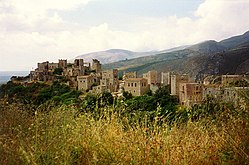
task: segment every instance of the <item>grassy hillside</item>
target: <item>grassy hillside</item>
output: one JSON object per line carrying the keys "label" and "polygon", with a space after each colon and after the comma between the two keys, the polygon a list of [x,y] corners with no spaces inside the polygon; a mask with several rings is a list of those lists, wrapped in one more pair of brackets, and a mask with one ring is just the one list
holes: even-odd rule
{"label": "grassy hillside", "polygon": [[236,106],[231,102],[224,102],[208,97],[200,105],[196,105],[188,109],[177,104],[176,98],[170,95],[169,87],[165,86],[158,89],[155,94],[149,93],[143,96],[132,97],[129,93],[124,93],[124,98],[114,99],[110,93],[106,92],[99,95],[89,94],[79,97],[79,93],[58,82],[50,85],[37,83],[27,87],[10,83],[0,86],[0,164],[123,164],[249,164],[249,100],[248,93],[241,93],[245,100],[240,106]]}
{"label": "grassy hillside", "polygon": [[[192,50],[184,49],[186,50],[182,50],[166,53],[164,53],[156,55],[143,57],[127,60],[122,61],[113,63],[107,64],[103,66],[104,69],[108,69],[117,68],[121,70],[129,70],[127,71],[133,70],[141,72],[143,71],[140,71],[148,67],[151,67],[152,65],[164,62],[179,60],[183,59],[187,57],[196,56],[200,55],[200,53]],[[154,68],[157,69],[159,68]]]}
{"label": "grassy hillside", "polygon": [[209,53],[207,54],[196,51],[186,49],[184,50],[151,56],[124,61],[109,64],[104,66],[106,70],[107,69],[112,68],[117,68],[121,71],[137,71],[140,75],[150,70],[156,70],[160,72],[165,72],[172,71],[181,73],[185,73],[189,74],[193,78],[201,74],[243,74],[249,72],[249,66],[248,68],[249,58],[249,42],[241,45],[237,47],[224,51],[217,53]]}
{"label": "grassy hillside", "polygon": [[222,113],[214,115],[215,118],[209,118],[206,110],[206,115],[203,114],[203,118],[199,120],[189,120],[183,124],[177,123],[171,126],[164,123],[159,123],[159,118],[152,123],[149,127],[148,122],[149,118],[145,118],[139,121],[133,116],[135,123],[130,124],[126,118],[122,117],[121,113],[110,107],[102,108],[103,113],[100,118],[96,118],[93,112],[78,114],[77,109],[71,106],[48,106],[46,112],[37,110],[35,115],[31,115],[24,110],[22,105],[8,105],[0,103],[0,114],[0,160],[1,164],[249,164],[249,119],[248,112],[241,109],[234,110],[229,108],[229,106],[221,106],[223,109]]}

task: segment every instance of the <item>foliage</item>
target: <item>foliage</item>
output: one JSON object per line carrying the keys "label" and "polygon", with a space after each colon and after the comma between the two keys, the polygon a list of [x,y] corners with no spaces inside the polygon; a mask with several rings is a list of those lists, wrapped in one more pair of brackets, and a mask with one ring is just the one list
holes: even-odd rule
{"label": "foliage", "polygon": [[[220,102],[211,97],[207,97],[201,105],[195,105],[189,110],[178,105],[175,98],[170,95],[168,87],[161,87],[151,96],[146,95],[137,97],[127,97],[123,100],[114,100],[111,94],[107,92],[96,95],[88,93],[81,101],[78,100],[80,93],[58,82],[51,85],[36,83],[28,87],[18,85],[10,82],[0,87],[0,94],[5,98],[14,98],[19,99],[13,104],[0,99],[0,154],[0,162],[3,164],[249,164],[249,117],[248,96],[244,92],[247,103],[246,108],[235,107],[230,103]],[[28,104],[20,98],[29,98],[38,102],[39,98],[41,102],[34,107],[33,101]]]}
{"label": "foliage", "polygon": [[113,101],[113,97],[111,93],[109,92],[105,92],[101,93],[101,94],[99,98],[100,100],[100,106],[103,107],[110,105],[112,105],[114,100]]}
{"label": "foliage", "polygon": [[55,75],[62,75],[63,71],[63,68],[55,68],[54,72],[52,73]]}
{"label": "foliage", "polygon": [[67,104],[72,103],[76,103],[80,94],[80,92],[71,89],[66,85],[62,84],[58,82],[55,82],[51,85],[47,85],[43,83],[35,83],[30,86],[24,86],[20,84],[16,84],[11,82],[6,83],[8,84],[3,84],[0,88],[0,98],[4,98],[11,102],[40,105],[46,102],[47,101],[54,101],[58,103]]}
{"label": "foliage", "polygon": [[249,83],[245,80],[239,80],[232,82],[229,84],[230,86],[239,87],[249,87]]}
{"label": "foliage", "polygon": [[125,100],[128,100],[132,98],[132,94],[131,93],[127,91],[123,91],[123,96]]}
{"label": "foliage", "polygon": [[[54,106],[50,111],[42,112],[38,109],[33,117],[21,110],[24,105],[8,105],[0,104],[0,125],[2,126],[0,130],[0,162],[3,164],[249,164],[249,135],[248,118],[242,115],[236,114],[229,111],[224,111],[217,116],[219,120],[214,122],[208,118],[203,118],[198,121],[188,121],[184,124],[180,125],[173,125],[170,127],[165,123],[152,122],[153,127],[148,127],[147,123],[149,119],[145,117],[139,122],[129,123],[126,118],[112,108],[107,106],[105,112],[113,112],[111,113],[104,113],[97,120],[92,112],[87,112],[76,116],[78,110],[71,106]],[[186,112],[184,108],[176,113],[182,114]],[[248,114],[248,109],[241,112]]]}
{"label": "foliage", "polygon": [[157,105],[156,104],[155,100],[152,96],[144,95],[145,96],[141,96],[133,97],[133,98],[126,101],[127,107],[128,110],[131,111],[153,111],[155,110]]}
{"label": "foliage", "polygon": [[81,104],[84,110],[89,111],[93,111],[95,109],[97,100],[97,96],[90,93],[88,93],[86,97],[84,99],[83,103]]}
{"label": "foliage", "polygon": [[147,89],[147,92],[146,90],[145,95],[152,96],[153,94],[151,89]]}

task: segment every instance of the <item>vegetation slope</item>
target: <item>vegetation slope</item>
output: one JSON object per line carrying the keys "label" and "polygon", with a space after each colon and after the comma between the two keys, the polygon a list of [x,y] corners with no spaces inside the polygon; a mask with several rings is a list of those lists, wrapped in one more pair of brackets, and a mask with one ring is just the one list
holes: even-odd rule
{"label": "vegetation slope", "polygon": [[182,73],[188,73],[191,77],[196,78],[203,74],[234,74],[248,73],[249,69],[248,65],[249,61],[249,34],[248,32],[242,35],[230,38],[219,42],[213,41],[208,41],[198,44],[192,46],[185,49],[181,50],[149,56],[126,60],[121,61],[104,65],[105,69],[117,68],[121,71],[137,71],[140,75],[150,70],[156,70],[160,72],[167,72],[172,71]]}
{"label": "vegetation slope", "polygon": [[[10,87],[1,86],[0,91],[1,96],[0,113],[0,160],[1,164],[249,164],[249,112],[248,106],[249,100],[248,95],[243,94],[247,102],[244,106],[235,106],[231,103],[219,102],[209,97],[200,105],[187,109],[178,105],[175,99],[169,95],[169,91],[167,87],[162,87],[153,95],[149,90],[146,95],[139,97],[133,97],[127,93],[124,93],[124,98],[116,100],[108,93],[97,95],[88,94],[80,98],[79,95],[66,95],[74,91],[60,84],[56,83],[50,86],[39,84],[29,87],[22,87],[10,83],[6,84]],[[32,95],[17,93],[13,95],[13,90],[19,91],[32,89]],[[21,99],[29,97],[30,103],[25,99]]]}

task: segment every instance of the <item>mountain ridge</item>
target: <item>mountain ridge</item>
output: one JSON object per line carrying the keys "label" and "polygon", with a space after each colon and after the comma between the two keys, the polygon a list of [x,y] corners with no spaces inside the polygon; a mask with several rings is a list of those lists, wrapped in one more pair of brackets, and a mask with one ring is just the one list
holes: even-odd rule
{"label": "mountain ridge", "polygon": [[97,59],[103,64],[111,63],[114,62],[136,58],[153,55],[179,50],[180,50],[184,49],[188,47],[188,45],[183,45],[185,46],[180,46],[172,48],[159,51],[155,51],[139,52],[132,51],[124,49],[110,49],[102,51],[93,52],[77,56],[74,59],[68,60],[72,62],[75,59],[82,58],[85,60],[90,62],[93,59]]}
{"label": "mountain ridge", "polygon": [[249,72],[249,67],[245,65],[248,64],[249,58],[249,31],[242,35],[231,37],[226,39],[219,42],[212,40],[206,41],[187,47],[182,50],[173,51],[164,53],[136,58],[128,60],[111,63],[103,65],[104,69],[118,68],[121,72],[123,71],[137,71],[139,75],[153,69],[161,72],[174,71],[187,73],[196,78],[202,74],[231,74],[240,73],[240,74]]}

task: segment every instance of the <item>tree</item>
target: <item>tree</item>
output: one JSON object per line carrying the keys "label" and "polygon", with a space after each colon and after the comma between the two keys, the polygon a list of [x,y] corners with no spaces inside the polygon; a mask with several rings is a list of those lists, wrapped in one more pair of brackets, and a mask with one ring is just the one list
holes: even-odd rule
{"label": "tree", "polygon": [[97,99],[96,95],[95,95],[88,93],[84,100],[82,106],[84,107],[82,108],[88,110],[93,111],[95,108],[97,103]]}
{"label": "tree", "polygon": [[169,106],[173,106],[177,105],[177,99],[174,97],[170,95],[170,91],[168,86],[163,86],[161,87],[157,90],[156,91],[154,95],[154,99],[155,97],[157,104],[158,102],[161,107]]}
{"label": "tree", "polygon": [[132,98],[133,97],[132,94],[126,91],[123,92],[123,98],[124,96],[125,100],[128,100]]}
{"label": "tree", "polygon": [[145,95],[152,96],[153,94],[151,89],[148,89],[145,93]]}
{"label": "tree", "polygon": [[100,99],[101,103],[101,106],[105,106],[112,105],[114,100],[112,94],[109,92],[103,92],[101,95]]}
{"label": "tree", "polygon": [[56,68],[53,73],[55,75],[62,75],[63,71],[63,68]]}

